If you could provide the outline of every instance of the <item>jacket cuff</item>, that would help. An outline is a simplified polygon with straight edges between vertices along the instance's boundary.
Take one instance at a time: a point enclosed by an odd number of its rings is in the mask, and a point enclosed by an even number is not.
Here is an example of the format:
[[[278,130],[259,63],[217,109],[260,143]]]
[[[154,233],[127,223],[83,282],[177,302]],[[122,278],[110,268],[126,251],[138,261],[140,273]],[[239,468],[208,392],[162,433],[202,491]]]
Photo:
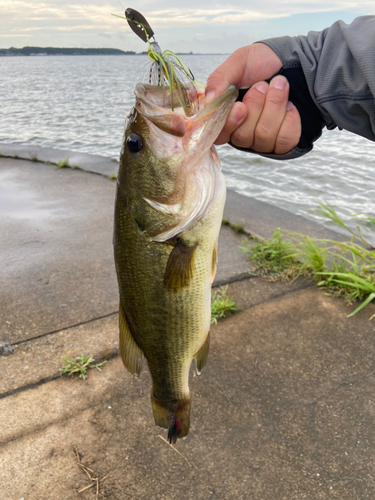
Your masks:
[[[259,153],[251,149],[238,147],[229,142],[230,145],[237,150],[258,155],[269,159],[278,160],[289,160],[298,158],[306,154],[312,150],[314,146],[303,148],[297,146],[290,151],[284,154],[266,153]]]

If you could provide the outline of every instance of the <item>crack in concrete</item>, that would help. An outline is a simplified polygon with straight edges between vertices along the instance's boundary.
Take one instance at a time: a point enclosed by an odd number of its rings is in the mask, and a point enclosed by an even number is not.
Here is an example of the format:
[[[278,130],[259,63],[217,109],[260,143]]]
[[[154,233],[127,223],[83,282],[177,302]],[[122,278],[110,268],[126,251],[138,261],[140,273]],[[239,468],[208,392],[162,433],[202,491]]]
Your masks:
[[[118,310],[98,317],[83,321],[73,325],[71,325],[64,327],[48,332],[42,334],[38,336],[33,337],[10,344],[12,346],[16,346],[35,340],[51,335],[67,330],[75,328],[79,326],[83,325],[102,319],[118,314]]]
[[[0,394],[0,400],[13,395],[23,392],[27,391],[27,390],[36,388],[44,384],[57,379],[63,377],[62,373],[58,372],[47,377],[45,377],[35,382],[24,385],[11,390]],[[109,360],[117,358],[120,354],[118,352],[114,352],[109,356],[105,359],[109,361]],[[94,357],[95,361],[101,361],[101,358],[96,358]]]

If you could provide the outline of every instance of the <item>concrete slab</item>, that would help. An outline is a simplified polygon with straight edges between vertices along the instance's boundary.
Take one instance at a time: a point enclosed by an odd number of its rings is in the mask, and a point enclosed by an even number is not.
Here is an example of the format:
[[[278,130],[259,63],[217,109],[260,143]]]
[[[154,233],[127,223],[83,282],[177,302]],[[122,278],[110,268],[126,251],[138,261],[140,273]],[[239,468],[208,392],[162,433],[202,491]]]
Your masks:
[[[76,170],[66,169],[54,169],[51,165],[35,162],[0,158],[0,218],[1,234],[0,245],[1,279],[6,286],[0,287],[0,340],[6,340],[13,344],[73,325],[110,314],[118,310],[118,295],[112,251],[113,211],[115,192],[115,182],[103,177]],[[219,243],[219,263],[216,284],[232,281],[251,267],[246,255],[241,253],[238,248],[244,237],[224,226]]]
[[[0,357],[0,454],[1,498],[33,500],[96,498],[96,488],[90,488],[82,495],[77,492],[91,483],[72,454],[76,447],[95,478],[111,474],[102,482],[101,495],[111,498],[207,499],[344,500],[373,500],[375,493],[374,372],[374,326],[368,320],[375,312],[374,303],[353,318],[345,318],[350,311],[341,300],[328,297],[307,282],[298,279],[291,284],[266,282],[259,278],[243,279],[249,263],[236,249],[244,238],[226,227],[221,232],[219,246],[219,266],[216,284],[229,283],[229,291],[241,303],[243,311],[212,327],[212,340],[209,361],[201,377],[190,376],[193,405],[191,434],[176,446],[183,457],[161,439],[166,433],[154,428],[149,398],[150,380],[147,368],[139,380],[129,376],[116,356],[99,372],[92,370],[87,381],[58,377],[62,355],[117,353],[117,289],[112,256],[112,218],[115,183],[105,177],[74,170],[56,170],[42,163],[0,158],[0,257],[2,285],[0,292],[0,340],[12,340],[13,354]],[[304,232],[312,236],[333,237],[331,232],[276,208],[229,192],[225,217],[262,236],[270,236],[277,226]]]
[[[6,356],[0,357],[0,399],[20,391],[24,391],[57,378],[61,376],[62,357],[75,357],[83,354],[92,354],[97,361],[118,355],[118,313],[113,313],[107,317],[82,323],[74,327],[70,327],[34,338],[27,338],[12,345],[12,353]],[[278,282],[272,283],[260,278],[247,278],[249,279],[232,283],[228,288],[228,294],[233,297],[242,310],[253,306],[311,286],[310,282],[300,279],[287,283]]]
[[[51,166],[40,163],[0,158],[0,224],[1,228],[0,251],[1,270],[0,307],[1,328],[0,339],[13,343],[108,314],[117,310],[118,304],[115,273],[112,252],[113,202],[115,194],[115,182],[100,176],[69,169],[55,169]]]
[[[212,328],[212,343],[208,363],[201,377],[191,377],[193,409],[191,434],[175,446],[183,457],[161,439],[166,434],[153,426],[149,397],[150,379],[147,370],[137,379],[129,377],[118,358],[109,362],[101,372],[91,372],[88,381],[60,379],[0,400],[0,469],[2,473],[2,495],[5,500],[25,498],[29,500],[72,499],[82,498],[76,491],[90,484],[87,476],[76,463],[72,451],[76,447],[96,478],[111,473],[102,483],[102,495],[115,499],[131,498],[186,499],[250,499],[301,500],[351,499],[372,500],[375,494],[375,404],[373,398],[375,379],[375,347],[373,327],[367,318],[375,312],[375,304],[352,319],[345,318],[348,310],[343,301],[327,297],[315,288],[308,288],[250,308],[221,322]],[[85,493],[85,498],[95,498],[95,488]]]

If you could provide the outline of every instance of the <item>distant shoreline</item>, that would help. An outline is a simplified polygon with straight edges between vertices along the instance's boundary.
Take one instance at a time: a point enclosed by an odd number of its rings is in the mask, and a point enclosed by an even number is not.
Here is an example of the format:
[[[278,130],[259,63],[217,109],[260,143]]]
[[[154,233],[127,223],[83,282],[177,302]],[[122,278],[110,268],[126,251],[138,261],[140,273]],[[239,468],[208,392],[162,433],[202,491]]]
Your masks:
[[[16,48],[12,47],[8,49],[0,49],[0,57],[16,57],[25,56],[29,57],[58,56],[67,56],[88,55],[92,56],[99,55],[111,55],[122,56],[143,55],[147,55],[146,51],[138,53],[131,51],[123,51],[119,49],[105,48],[64,48],[42,47],[30,47]],[[226,55],[228,54],[214,53],[208,53],[200,54],[191,52],[187,53],[176,52],[176,55],[186,56],[187,55]]]

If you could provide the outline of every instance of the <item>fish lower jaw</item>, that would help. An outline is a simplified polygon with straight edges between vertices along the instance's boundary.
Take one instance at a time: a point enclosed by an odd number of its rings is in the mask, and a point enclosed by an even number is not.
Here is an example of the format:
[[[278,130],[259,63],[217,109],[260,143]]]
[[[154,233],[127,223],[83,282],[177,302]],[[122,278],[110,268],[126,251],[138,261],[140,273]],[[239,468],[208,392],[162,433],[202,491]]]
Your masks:
[[[183,400],[179,401],[161,401],[151,396],[152,408],[155,422],[155,426],[168,429],[168,436],[169,442],[174,443],[176,442],[177,438],[183,438],[187,436],[190,426],[190,400],[189,396]]]

